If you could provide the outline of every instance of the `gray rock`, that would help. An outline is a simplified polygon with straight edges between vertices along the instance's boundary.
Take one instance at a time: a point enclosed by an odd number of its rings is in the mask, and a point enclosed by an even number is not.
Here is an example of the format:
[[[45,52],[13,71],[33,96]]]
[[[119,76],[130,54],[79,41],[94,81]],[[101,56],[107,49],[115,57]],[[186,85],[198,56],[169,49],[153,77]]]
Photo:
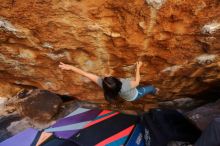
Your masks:
[[[0,142],[1,142],[12,136],[14,135],[6,129],[11,123],[15,121],[20,120],[20,117],[17,115],[7,115],[9,116],[0,117]]]
[[[170,101],[161,102],[158,104],[162,107],[168,108],[172,108],[177,109],[175,108],[182,109],[190,109],[195,107],[201,104],[201,101],[200,100],[196,100],[188,97],[185,97],[177,99]]]
[[[207,104],[205,105],[195,109],[187,113],[187,115],[191,120],[195,122],[198,127],[203,130],[204,129],[206,128],[211,121],[215,118],[220,117],[220,100],[216,101],[218,102]]]
[[[10,122],[12,123],[6,128],[8,132],[9,131],[12,135],[15,135],[20,132],[25,130],[25,129],[33,127],[31,123],[26,119],[22,119],[22,120]]]

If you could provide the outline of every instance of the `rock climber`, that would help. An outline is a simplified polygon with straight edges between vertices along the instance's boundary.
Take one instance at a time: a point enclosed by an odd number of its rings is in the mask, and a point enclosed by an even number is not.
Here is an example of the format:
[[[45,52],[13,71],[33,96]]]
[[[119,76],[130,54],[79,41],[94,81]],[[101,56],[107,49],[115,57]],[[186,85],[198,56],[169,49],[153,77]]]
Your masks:
[[[159,89],[151,85],[145,86],[139,86],[140,80],[140,69],[142,65],[142,62],[140,61],[139,60],[136,64],[136,72],[135,79],[125,78],[117,78],[112,76],[108,76],[102,77],[82,70],[74,66],[70,65],[60,62],[59,67],[60,68],[64,70],[69,70],[86,77],[95,83],[102,88],[104,92],[104,96],[106,100],[110,102],[114,102],[121,98],[127,101],[133,101],[139,99],[144,96],[148,94],[152,94],[153,95],[158,94]]]

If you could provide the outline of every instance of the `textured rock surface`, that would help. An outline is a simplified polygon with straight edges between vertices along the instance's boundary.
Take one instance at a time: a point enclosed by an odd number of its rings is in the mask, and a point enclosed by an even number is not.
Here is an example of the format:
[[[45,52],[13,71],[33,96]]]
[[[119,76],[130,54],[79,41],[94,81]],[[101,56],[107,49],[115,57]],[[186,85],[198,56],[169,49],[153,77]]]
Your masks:
[[[25,97],[22,99],[18,99],[16,104],[17,106],[16,108],[20,115],[31,118],[32,120],[36,121],[40,121],[44,122],[45,121],[47,122],[53,119],[51,118],[54,117],[56,113],[57,114],[60,107],[62,103],[62,101],[59,96],[56,95],[47,91],[39,90],[34,90],[30,95]]]
[[[18,92],[22,90],[22,87],[17,86],[9,83],[5,81],[0,80],[0,99],[1,97],[4,98],[9,98],[15,96]]]
[[[213,55],[202,55],[195,59],[195,61],[191,63],[183,65],[177,69],[173,70],[171,69],[162,71],[160,76],[161,76],[160,82],[158,79],[158,86],[161,86],[162,90],[160,94],[162,100],[162,96],[164,96],[164,100],[167,99],[172,99],[172,97],[177,98],[175,97],[180,97],[185,95],[189,95],[191,96],[199,94],[204,91],[209,90],[215,89],[219,89],[220,78],[219,74],[220,70],[220,64],[219,57],[213,58],[212,59]],[[207,95],[210,97],[213,95]]]
[[[186,115],[195,122],[200,129],[204,130],[213,119],[219,117],[220,115],[220,100],[216,101],[218,102],[208,104],[193,110],[194,111],[191,111]]]
[[[12,134],[6,129],[9,125],[10,126],[11,123],[15,121],[20,120],[20,117],[16,115],[7,115],[9,116],[1,117],[0,115],[0,126],[1,124],[0,129],[0,142],[1,142],[12,136]]]
[[[0,80],[12,83],[18,85],[28,85],[52,91],[60,94],[71,95],[83,100],[88,100],[106,106],[103,96],[97,86],[93,84],[83,77],[67,71],[62,71],[56,67],[60,61],[72,64],[83,69],[101,75],[110,74],[121,77],[131,77],[134,73],[134,64],[138,59],[142,59],[144,63],[142,70],[142,79],[143,83],[155,83],[161,90],[160,99],[178,98],[179,95],[185,95],[197,93],[209,87],[210,84],[218,80],[219,63],[215,63],[212,68],[206,64],[211,62],[209,61],[201,63],[194,59],[203,54],[208,54],[219,55],[220,41],[220,16],[220,4],[219,0],[199,0],[195,1],[187,0],[182,1],[180,0],[122,0],[118,1],[112,0],[98,0],[94,1],[84,0],[33,0],[0,0]],[[156,106],[153,100],[149,97],[140,102],[133,104],[127,106],[143,109]],[[123,109],[128,104],[121,104]]]

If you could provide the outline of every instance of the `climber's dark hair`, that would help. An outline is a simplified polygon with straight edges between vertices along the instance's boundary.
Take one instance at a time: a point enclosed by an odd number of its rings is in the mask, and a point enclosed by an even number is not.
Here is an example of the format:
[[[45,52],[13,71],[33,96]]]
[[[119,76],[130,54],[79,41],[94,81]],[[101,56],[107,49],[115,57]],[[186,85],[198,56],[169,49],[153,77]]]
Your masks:
[[[114,77],[110,76],[111,77],[105,77],[103,80],[102,84],[104,92],[104,96],[107,101],[112,102],[117,100],[118,98],[119,90],[120,92],[122,84],[120,80]]]

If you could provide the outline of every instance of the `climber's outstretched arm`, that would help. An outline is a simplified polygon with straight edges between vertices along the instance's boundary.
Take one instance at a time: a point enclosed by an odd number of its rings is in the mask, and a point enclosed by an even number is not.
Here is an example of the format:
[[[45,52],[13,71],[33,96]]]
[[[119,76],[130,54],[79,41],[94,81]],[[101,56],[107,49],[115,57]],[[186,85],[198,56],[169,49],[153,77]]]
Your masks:
[[[135,80],[132,80],[131,83],[131,87],[134,88],[138,86],[140,82],[140,67],[142,66],[142,62],[140,61],[139,60],[136,64],[136,71]]]
[[[97,85],[98,83],[98,79],[99,81],[100,77],[96,75],[82,70],[78,68],[71,65],[65,64],[61,62],[60,61],[59,68],[60,68],[64,70],[70,70],[75,72],[88,78],[92,81],[96,83]]]

